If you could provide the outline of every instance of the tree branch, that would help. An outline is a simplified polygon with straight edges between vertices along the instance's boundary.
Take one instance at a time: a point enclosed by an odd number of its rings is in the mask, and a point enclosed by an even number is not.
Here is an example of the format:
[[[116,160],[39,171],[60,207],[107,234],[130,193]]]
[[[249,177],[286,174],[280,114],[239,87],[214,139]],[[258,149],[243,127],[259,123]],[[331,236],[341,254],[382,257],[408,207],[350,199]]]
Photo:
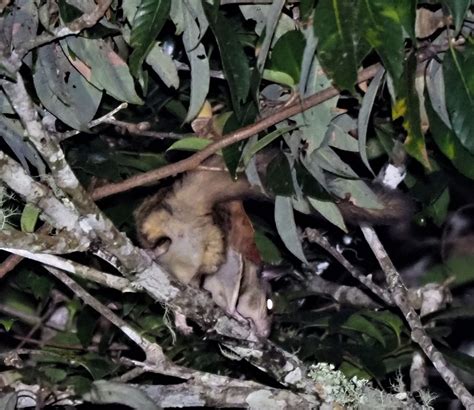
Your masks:
[[[338,95],[339,91],[333,87],[329,87],[324,90],[284,108],[277,112],[255,123],[228,134],[221,139],[211,144],[202,150],[185,159],[149,172],[134,176],[122,182],[111,184],[98,188],[93,192],[92,197],[97,200],[144,185],[155,183],[161,179],[181,173],[195,168],[199,165],[207,158],[222,149],[235,143],[245,140],[258,133],[282,121],[328,100]],[[380,67],[378,63],[362,70],[358,75],[357,84],[366,81],[374,77]]]
[[[466,409],[474,408],[474,398],[459,379],[454,372],[450,369],[446,360],[439,350],[435,347],[431,339],[424,328],[419,316],[409,301],[408,291],[401,277],[389,257],[373,228],[367,225],[360,225],[365,238],[372,250],[386,276],[387,284],[393,300],[398,307],[402,312],[412,331],[411,336],[412,340],[418,344],[456,396],[458,397]]]

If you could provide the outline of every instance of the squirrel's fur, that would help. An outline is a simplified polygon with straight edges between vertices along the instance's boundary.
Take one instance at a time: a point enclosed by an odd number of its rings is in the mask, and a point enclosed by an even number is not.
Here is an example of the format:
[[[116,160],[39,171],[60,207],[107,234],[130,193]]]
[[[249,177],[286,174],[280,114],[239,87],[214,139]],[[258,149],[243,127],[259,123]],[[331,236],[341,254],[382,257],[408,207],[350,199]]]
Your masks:
[[[215,206],[219,203],[236,199],[241,199],[251,196],[255,197],[258,191],[251,187],[245,178],[234,179],[225,171],[196,170],[189,172],[169,189],[163,190],[145,200],[135,212],[139,243],[146,249],[151,250],[159,261],[182,282],[186,284],[198,280],[200,275],[215,273],[225,260],[226,246],[225,230],[216,219]],[[379,185],[371,185],[384,209],[370,209],[358,207],[351,203],[350,198],[342,200],[336,203],[346,221],[350,223],[393,224],[408,219],[413,210],[410,201],[400,191],[386,189]]]

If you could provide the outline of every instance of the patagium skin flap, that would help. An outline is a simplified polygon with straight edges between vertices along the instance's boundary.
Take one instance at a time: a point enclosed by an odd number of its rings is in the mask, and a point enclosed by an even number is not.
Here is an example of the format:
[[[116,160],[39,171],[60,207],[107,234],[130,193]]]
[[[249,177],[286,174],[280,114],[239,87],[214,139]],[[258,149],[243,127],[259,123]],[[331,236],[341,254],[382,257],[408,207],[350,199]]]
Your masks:
[[[250,197],[269,199],[250,185],[244,177],[233,180],[226,170],[196,170],[187,173],[169,189],[162,190],[144,201],[135,213],[138,238],[142,247],[148,250],[152,257],[161,264],[182,283],[199,287],[205,274],[203,287],[211,293],[214,301],[230,315],[250,321],[258,336],[267,337],[270,332],[271,318],[267,310],[269,286],[260,275],[260,265],[244,254],[228,244],[229,229],[225,227],[216,212],[216,205]],[[356,206],[349,201],[343,200],[337,204],[344,218],[350,223],[392,224],[408,219],[412,212],[413,207],[408,199],[398,190],[387,190],[377,185],[372,185],[374,191],[384,209],[365,209]],[[212,158],[206,164],[218,169],[223,164],[221,159]]]
[[[215,274],[206,276],[203,283],[203,288],[210,292],[215,303],[227,312],[226,313],[240,321],[249,322],[252,329],[258,337],[265,338],[269,336],[271,329],[272,318],[267,306],[267,301],[270,296],[270,286],[260,275],[259,266],[247,259],[241,254],[229,246],[227,249],[226,260]]]

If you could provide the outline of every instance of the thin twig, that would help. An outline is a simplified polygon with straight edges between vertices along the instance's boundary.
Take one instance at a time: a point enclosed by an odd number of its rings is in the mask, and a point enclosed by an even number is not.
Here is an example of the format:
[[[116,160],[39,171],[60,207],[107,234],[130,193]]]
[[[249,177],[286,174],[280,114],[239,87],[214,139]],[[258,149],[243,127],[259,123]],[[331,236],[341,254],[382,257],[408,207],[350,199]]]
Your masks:
[[[354,266],[339,252],[331,245],[325,236],[316,229],[308,228],[305,231],[305,235],[309,242],[316,243],[329,253],[357,280],[371,291],[388,305],[393,305],[393,302],[389,292],[375,284],[372,280],[371,275],[367,276],[363,274]]]
[[[408,291],[399,273],[396,269],[385,250],[373,228],[367,225],[360,225],[365,238],[372,250],[386,276],[387,284],[393,300],[403,314],[412,331],[411,336],[412,340],[418,344],[456,396],[457,396],[467,410],[474,408],[474,398],[455,374],[450,368],[446,360],[439,350],[434,346],[433,342],[427,333],[421,321],[419,316],[409,301]]]
[[[117,327],[130,339],[138,345],[145,353],[148,361],[152,363],[159,364],[167,361],[161,348],[158,344],[149,341],[141,335],[139,331],[135,330],[132,326],[116,315],[112,310],[101,303],[65,273],[58,269],[45,265],[43,265],[45,269],[49,271],[54,276],[73,291],[75,295],[79,297],[82,301],[91,307]]]
[[[329,87],[309,97],[283,108],[279,111],[255,123],[228,134],[221,139],[207,146],[207,147],[185,159],[177,162],[146,173],[134,176],[121,182],[107,185],[96,189],[92,195],[93,199],[97,200],[144,185],[155,183],[161,179],[194,169],[206,159],[220,150],[235,143],[245,140],[258,133],[282,121],[328,100],[338,95],[339,91],[334,87]],[[366,81],[374,77],[380,67],[380,64],[375,64],[359,72],[357,83]]]
[[[31,259],[49,266],[61,269],[82,278],[122,292],[133,292],[134,289],[130,282],[125,278],[120,276],[112,275],[61,257],[55,255],[38,253],[31,252],[26,250],[18,249],[4,248],[2,247],[1,249],[15,254],[21,257],[25,257]]]
[[[65,27],[63,26],[53,29],[51,33],[46,32],[41,35],[32,37],[30,40],[25,41],[17,52],[18,56],[24,56],[29,51],[43,45],[62,38],[80,33],[84,29],[94,26],[104,15],[109,8],[113,0],[97,0],[97,7],[90,13],[85,13],[71,22]]]
[[[89,122],[88,128],[92,128],[103,123],[106,123],[108,120],[113,119],[115,114],[120,111],[128,107],[128,103],[124,102],[108,113],[100,117]],[[77,130],[73,130],[64,133],[59,136],[59,141],[63,141],[66,139],[81,133],[81,131]]]

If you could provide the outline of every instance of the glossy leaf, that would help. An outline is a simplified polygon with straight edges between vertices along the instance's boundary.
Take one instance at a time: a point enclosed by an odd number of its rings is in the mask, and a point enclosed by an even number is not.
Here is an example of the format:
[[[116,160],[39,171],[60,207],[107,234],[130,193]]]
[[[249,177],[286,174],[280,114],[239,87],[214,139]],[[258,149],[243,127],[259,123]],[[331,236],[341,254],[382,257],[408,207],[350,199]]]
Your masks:
[[[198,151],[208,146],[212,141],[208,139],[199,137],[188,137],[179,140],[172,144],[166,151],[174,150],[193,151]]]
[[[257,141],[253,144],[246,150],[245,154],[242,159],[244,165],[247,165],[253,155],[254,155],[262,149],[269,145],[272,142],[282,135],[291,131],[295,129],[296,125],[291,127],[284,127],[276,130],[266,135]]]
[[[181,9],[184,14],[185,27],[183,35],[183,42],[187,56],[189,60],[191,69],[191,91],[189,107],[185,122],[189,122],[196,117],[205,101],[209,89],[210,77],[209,61],[204,47],[202,43],[195,44],[201,33],[200,29],[188,7]]]
[[[407,137],[405,141],[405,147],[408,153],[422,164],[426,169],[431,170],[431,165],[429,160],[424,136],[421,129],[420,110],[420,105],[418,96],[415,87],[416,61],[415,55],[411,54],[407,59],[404,68],[404,73],[400,82],[395,104],[392,108],[392,116],[394,120],[403,116],[403,126],[407,132]]]
[[[291,171],[290,166],[287,159],[284,155],[279,155],[271,161],[267,168],[265,185],[274,195],[289,196],[294,194],[294,190]]]
[[[427,215],[429,215],[437,226],[441,226],[445,221],[447,216],[450,199],[449,189],[445,188],[436,200],[430,204],[430,205],[426,210]]]
[[[359,207],[375,209],[383,209],[383,206],[380,202],[377,196],[363,180],[355,180],[340,178],[336,178],[330,179],[329,183],[330,191],[339,198],[347,200],[349,197],[351,203]]]
[[[378,91],[382,81],[385,70],[381,67],[371,82],[364,96],[359,113],[357,126],[358,132],[358,139],[360,156],[363,162],[371,173],[374,174],[374,173],[368,161],[366,147],[368,125],[370,120],[370,114]]]
[[[141,0],[132,23],[130,42],[133,51],[130,57],[130,71],[136,76],[145,58],[154,46],[156,39],[169,15],[171,0]]]
[[[358,176],[348,164],[342,160],[336,152],[331,148],[327,146],[324,146],[314,151],[313,151],[309,157],[309,160],[316,163],[323,169],[337,175],[350,178],[358,178]]]
[[[294,30],[285,34],[277,41],[272,50],[271,60],[269,66],[270,70],[287,74],[292,78],[294,84],[298,83],[300,78],[301,66],[303,56],[305,47],[305,41],[304,37],[300,31]]]
[[[158,75],[167,87],[172,87],[178,90],[179,84],[179,78],[177,69],[172,59],[168,54],[164,53],[162,49],[158,43],[155,43],[146,57],[146,61]]]
[[[40,213],[40,209],[33,205],[27,203],[24,208],[21,215],[20,224],[22,232],[25,232],[29,233],[33,232],[38,219]]]
[[[302,248],[301,241],[298,234],[294,218],[293,209],[290,198],[277,195],[275,201],[275,221],[278,232],[283,242],[290,252],[300,260],[305,263],[308,264]]]
[[[320,148],[322,144],[326,141],[328,127],[335,116],[336,110],[336,105],[340,97],[336,96],[301,113],[291,118],[300,126],[299,129],[305,142],[307,155],[311,154],[314,150]],[[324,72],[316,56],[312,61],[305,87],[305,95],[310,95],[321,91],[332,85],[331,82]],[[308,50],[305,47],[305,52]]]
[[[399,12],[410,8],[411,0],[404,0],[401,2],[397,0],[367,0],[361,2],[361,13],[366,16],[362,23],[364,26],[363,30],[365,39],[377,52],[380,56],[387,70],[394,82],[396,91],[403,72],[403,62],[405,58],[405,49],[403,28],[401,24],[404,16],[399,14]],[[402,3],[403,7],[399,4]]]
[[[446,103],[453,130],[462,145],[472,154],[474,154],[474,115],[471,114],[474,112],[474,45],[467,43],[464,51],[460,52],[454,49],[450,49],[445,58],[443,64],[443,69],[445,85]]]
[[[474,156],[470,152],[466,150],[456,137],[453,131],[446,126],[433,109],[428,98],[427,98],[426,108],[430,124],[430,130],[433,139],[443,154],[450,159],[454,167],[468,178],[474,179]]]
[[[234,111],[239,118],[241,114],[241,104],[246,101],[249,94],[250,84],[250,68],[245,54],[243,48],[236,35],[236,29],[233,25],[233,22],[225,17],[222,13],[214,13],[210,4],[204,3],[203,5],[211,28],[216,39],[219,49],[222,65],[232,98],[232,103]]]
[[[273,265],[277,265],[283,262],[282,256],[277,246],[260,230],[256,229],[255,232],[255,243],[262,259],[264,263]]]
[[[404,328],[404,324],[400,317],[387,310],[383,310],[381,311],[367,311],[363,312],[363,315],[371,319],[379,322],[383,324],[392,330],[395,334],[398,340],[400,341],[400,337],[403,329]]]
[[[333,202],[327,201],[322,201],[314,198],[308,197],[307,199],[311,206],[325,218],[343,231],[348,233],[348,230],[344,222],[343,218],[339,209]]]
[[[352,314],[343,325],[343,327],[355,331],[365,334],[375,339],[383,346],[385,345],[385,341],[384,336],[380,330],[371,322],[362,316],[358,314]]]
[[[360,1],[331,0],[320,0],[315,10],[314,27],[316,35],[319,40],[318,47],[318,56],[325,70],[341,89],[353,90],[359,68],[362,60],[368,52],[370,48],[363,34],[364,20],[367,16],[363,14]]]

